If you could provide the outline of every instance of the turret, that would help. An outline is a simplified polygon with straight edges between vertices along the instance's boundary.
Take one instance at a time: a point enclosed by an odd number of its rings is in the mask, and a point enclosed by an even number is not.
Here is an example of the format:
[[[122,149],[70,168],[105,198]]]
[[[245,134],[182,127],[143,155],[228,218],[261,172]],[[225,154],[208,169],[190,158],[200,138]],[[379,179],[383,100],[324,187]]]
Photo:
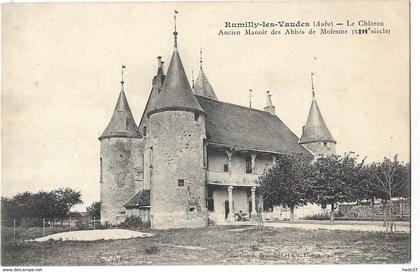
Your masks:
[[[218,99],[212,87],[203,70],[202,49],[200,49],[200,69],[194,85],[193,83],[193,91],[195,94],[203,96],[214,99],[214,100],[218,100]]]
[[[206,172],[203,166],[203,149],[205,138],[205,113],[192,92],[177,47],[177,33],[175,27],[174,36],[174,48],[161,93],[158,97],[153,109],[147,113],[149,120],[149,145],[151,177],[151,196],[150,201],[151,207],[152,227],[159,229],[168,228],[204,227],[208,221],[205,203],[205,176]]]
[[[266,104],[264,108],[264,111],[268,112],[273,115],[277,114],[276,113],[275,110],[275,106],[273,104],[271,100],[271,96],[270,91],[267,91],[266,94],[267,94],[266,99]]]
[[[298,143],[301,144],[307,148],[311,151],[317,156],[321,156],[335,154],[335,148],[336,142],[329,130],[324,120],[315,98],[315,92],[313,82],[313,73],[311,73],[312,87],[312,101],[305,127],[302,128],[302,135]]]
[[[143,140],[138,130],[130,109],[124,90],[124,81],[121,79],[121,90],[111,119],[107,127],[99,138],[100,142],[100,181],[101,221],[113,224],[121,222],[125,220],[125,210],[123,206],[142,186],[143,180]]]

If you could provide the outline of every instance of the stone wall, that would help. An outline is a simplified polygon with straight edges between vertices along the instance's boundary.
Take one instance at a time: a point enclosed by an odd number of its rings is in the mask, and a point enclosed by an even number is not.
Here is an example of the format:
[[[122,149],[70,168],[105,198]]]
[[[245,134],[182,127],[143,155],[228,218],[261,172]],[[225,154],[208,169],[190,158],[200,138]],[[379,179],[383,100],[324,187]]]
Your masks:
[[[123,206],[127,201],[137,193],[143,182],[143,140],[136,138],[113,138],[101,140],[100,147],[100,152],[101,190],[100,194],[101,202],[101,222],[117,223],[117,218],[124,215],[125,210]]]
[[[314,143],[310,143],[304,144],[303,145],[310,150],[316,155],[330,155],[335,154],[335,146],[336,144],[331,142],[327,142],[325,147],[323,142],[318,142]]]
[[[208,222],[207,211],[205,203],[205,192],[206,170],[203,166],[203,143],[205,135],[204,117],[200,115],[196,121],[193,112],[175,111],[166,111],[153,114],[150,117],[150,127],[151,169],[151,209],[152,227],[159,229],[168,228],[201,227],[206,226]]]
[[[342,216],[350,218],[357,218],[362,219],[364,218],[369,219],[373,217],[376,218],[382,218],[384,213],[384,208],[383,204],[379,203],[373,206],[369,205],[351,204],[339,204],[339,211]],[[393,201],[392,204],[393,215],[398,218],[403,219],[410,218],[411,212],[411,206],[409,201],[400,200],[402,201]]]

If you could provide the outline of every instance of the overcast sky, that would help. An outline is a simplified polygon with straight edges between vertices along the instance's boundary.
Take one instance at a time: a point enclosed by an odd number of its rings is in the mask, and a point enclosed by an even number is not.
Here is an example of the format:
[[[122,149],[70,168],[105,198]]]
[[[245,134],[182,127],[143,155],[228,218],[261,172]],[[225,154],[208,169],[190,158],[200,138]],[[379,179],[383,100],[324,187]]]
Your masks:
[[[270,89],[278,117],[298,136],[306,120],[311,101],[311,86],[310,73],[315,72],[315,85],[317,101],[328,127],[337,141],[337,153],[353,151],[374,161],[396,152],[404,162],[409,160],[409,99],[408,2],[383,2],[379,7],[377,2],[372,1],[361,4],[347,2],[333,3],[247,3],[166,3],[14,4],[4,5],[2,15],[2,195],[10,195],[27,190],[34,191],[70,187],[81,191],[86,205],[99,199],[99,136],[108,124],[120,90],[120,66],[126,65],[126,94],[136,122],[140,120],[151,86],[152,79],[157,70],[156,57],[160,54],[165,62],[170,60],[173,43],[173,10],[178,9],[179,51],[189,78],[193,68],[197,74],[199,67],[199,50],[203,48],[204,70],[220,101],[247,106],[249,102],[248,89],[254,89],[253,106],[262,109],[265,103],[265,92]],[[217,35],[226,22],[297,20],[329,20],[344,21],[348,19],[382,21],[391,29],[391,35],[345,36],[223,36]]]

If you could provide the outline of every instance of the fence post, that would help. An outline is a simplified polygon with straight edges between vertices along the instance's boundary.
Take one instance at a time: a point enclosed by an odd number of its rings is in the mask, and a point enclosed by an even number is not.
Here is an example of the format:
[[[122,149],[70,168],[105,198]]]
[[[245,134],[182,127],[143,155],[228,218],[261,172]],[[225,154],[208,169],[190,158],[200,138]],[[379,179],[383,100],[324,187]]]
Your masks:
[[[45,218],[43,218],[43,236],[45,236]]]
[[[95,223],[96,223],[95,219],[95,215],[93,218],[93,227],[94,231],[96,227]]]
[[[16,219],[14,219],[13,222],[13,235],[15,241],[16,239]]]
[[[71,233],[71,217],[69,217],[69,230]]]

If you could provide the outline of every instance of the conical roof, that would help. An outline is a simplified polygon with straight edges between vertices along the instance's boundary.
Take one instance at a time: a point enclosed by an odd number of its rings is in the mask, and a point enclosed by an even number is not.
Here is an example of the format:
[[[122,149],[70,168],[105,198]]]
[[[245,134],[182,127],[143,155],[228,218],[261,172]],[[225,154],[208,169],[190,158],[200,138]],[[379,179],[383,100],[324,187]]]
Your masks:
[[[331,142],[336,143],[335,139],[334,139],[326,125],[316,101],[315,98],[313,98],[308,117],[301,137],[299,141],[300,144],[310,143],[317,142]]]
[[[124,90],[121,90],[120,94],[111,119],[108,125],[102,134],[99,138],[99,140],[106,138],[118,137],[135,138],[142,138],[138,130],[132,114],[125,95]]]
[[[200,70],[194,86],[194,90],[195,94],[218,100],[217,96],[216,96],[214,91],[204,72],[202,68],[200,68]]]
[[[168,110],[182,110],[195,112],[199,112],[205,114],[202,108],[195,97],[192,91],[188,80],[181,60],[177,49],[175,45],[175,49],[172,55],[165,80],[160,94],[153,109],[148,113],[148,116],[157,112],[160,112]]]

